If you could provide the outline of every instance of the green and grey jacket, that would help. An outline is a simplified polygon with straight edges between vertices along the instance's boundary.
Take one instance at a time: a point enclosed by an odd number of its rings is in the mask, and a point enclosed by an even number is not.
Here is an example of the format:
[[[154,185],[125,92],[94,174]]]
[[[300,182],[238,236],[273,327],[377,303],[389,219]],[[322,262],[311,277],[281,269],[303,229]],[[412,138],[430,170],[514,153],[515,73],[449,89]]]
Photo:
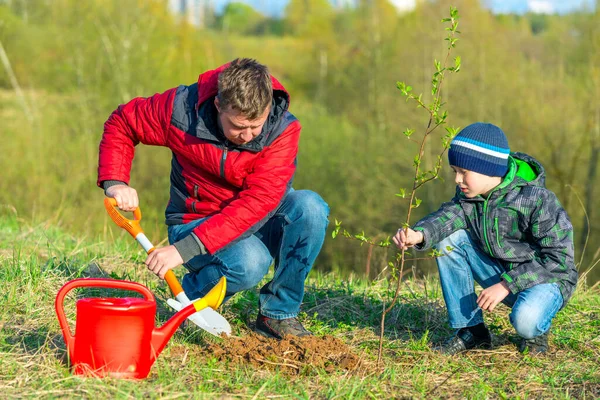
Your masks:
[[[578,277],[574,262],[573,228],[567,214],[554,193],[545,188],[545,174],[542,165],[532,157],[522,153],[512,153],[509,159],[509,169],[502,181],[489,195],[487,199],[480,196],[469,199],[457,188],[457,192],[452,201],[442,204],[439,210],[429,215],[416,223],[412,229],[423,232],[424,240],[416,249],[423,250],[429,248],[460,229],[468,230],[471,237],[486,254],[499,261],[505,271],[502,275],[512,293],[517,293],[538,284],[555,282],[559,285],[565,305],[574,292]]]

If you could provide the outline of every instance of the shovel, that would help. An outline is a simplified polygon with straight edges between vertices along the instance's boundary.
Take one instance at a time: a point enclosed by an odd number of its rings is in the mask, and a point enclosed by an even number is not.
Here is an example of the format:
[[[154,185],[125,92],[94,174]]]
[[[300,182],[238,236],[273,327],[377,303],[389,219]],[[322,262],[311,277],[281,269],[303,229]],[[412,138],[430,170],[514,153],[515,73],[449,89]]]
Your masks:
[[[133,212],[134,216],[134,220],[130,220],[124,217],[117,209],[117,201],[113,198],[104,198],[104,205],[110,217],[119,227],[123,228],[135,238],[148,254],[155,250],[154,246],[144,233],[140,225],[141,217],[141,211],[139,207]],[[204,330],[216,336],[220,337],[223,332],[228,336],[232,334],[230,325],[225,318],[212,308],[207,307],[187,317],[188,319]],[[176,299],[168,299],[167,302],[171,307],[178,311],[192,303],[183,290],[178,280],[171,269],[165,275],[165,279]]]

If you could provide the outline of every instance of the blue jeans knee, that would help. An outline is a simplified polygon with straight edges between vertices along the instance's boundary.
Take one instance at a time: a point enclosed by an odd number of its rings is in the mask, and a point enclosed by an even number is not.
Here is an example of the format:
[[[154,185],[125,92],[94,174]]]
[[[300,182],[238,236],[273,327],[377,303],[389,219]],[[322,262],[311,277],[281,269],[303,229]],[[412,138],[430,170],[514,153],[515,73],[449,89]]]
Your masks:
[[[286,197],[286,203],[278,213],[282,212],[287,223],[301,222],[307,230],[318,229],[324,229],[328,226],[329,207],[319,194],[309,190],[294,190]]]
[[[222,272],[224,276],[228,279],[228,293],[235,293],[255,287],[263,278],[268,272],[270,266],[273,260],[267,248],[256,238],[252,236],[233,245],[228,249],[223,252],[219,252],[215,255],[226,267]]]
[[[559,287],[555,282],[550,284],[540,284],[532,287],[519,293],[513,307],[509,318],[518,335],[526,339],[531,339],[547,332],[550,328],[553,319],[562,306],[563,300]]]

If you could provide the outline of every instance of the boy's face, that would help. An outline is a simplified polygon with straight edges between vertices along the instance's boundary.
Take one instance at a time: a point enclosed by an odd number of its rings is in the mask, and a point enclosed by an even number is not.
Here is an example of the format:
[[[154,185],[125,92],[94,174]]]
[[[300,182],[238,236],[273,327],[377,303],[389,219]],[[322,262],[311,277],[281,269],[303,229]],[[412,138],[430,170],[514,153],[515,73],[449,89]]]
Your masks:
[[[463,169],[455,166],[451,166],[455,174],[455,181],[456,183],[467,198],[473,198],[479,195],[486,197],[503,179],[500,177],[493,177],[485,175],[472,171]]]
[[[249,120],[241,113],[229,107],[226,109],[221,108],[217,99],[215,99],[215,105],[219,113],[219,121],[226,139],[236,145],[242,145],[251,141],[259,135],[269,115],[270,109],[269,106],[260,117],[254,120]]]

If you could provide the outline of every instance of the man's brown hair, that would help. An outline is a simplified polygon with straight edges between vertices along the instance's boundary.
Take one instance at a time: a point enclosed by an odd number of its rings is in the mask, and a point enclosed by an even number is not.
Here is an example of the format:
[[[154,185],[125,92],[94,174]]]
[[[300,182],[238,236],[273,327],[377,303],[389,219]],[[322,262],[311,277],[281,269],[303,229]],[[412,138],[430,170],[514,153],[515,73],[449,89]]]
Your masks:
[[[273,94],[272,84],[270,74],[267,67],[257,62],[256,60],[247,58],[239,58],[232,61],[229,66],[219,74],[218,83],[218,97],[220,108],[224,110],[232,109],[241,112],[248,120],[253,120],[262,116],[267,108],[271,105]]]

